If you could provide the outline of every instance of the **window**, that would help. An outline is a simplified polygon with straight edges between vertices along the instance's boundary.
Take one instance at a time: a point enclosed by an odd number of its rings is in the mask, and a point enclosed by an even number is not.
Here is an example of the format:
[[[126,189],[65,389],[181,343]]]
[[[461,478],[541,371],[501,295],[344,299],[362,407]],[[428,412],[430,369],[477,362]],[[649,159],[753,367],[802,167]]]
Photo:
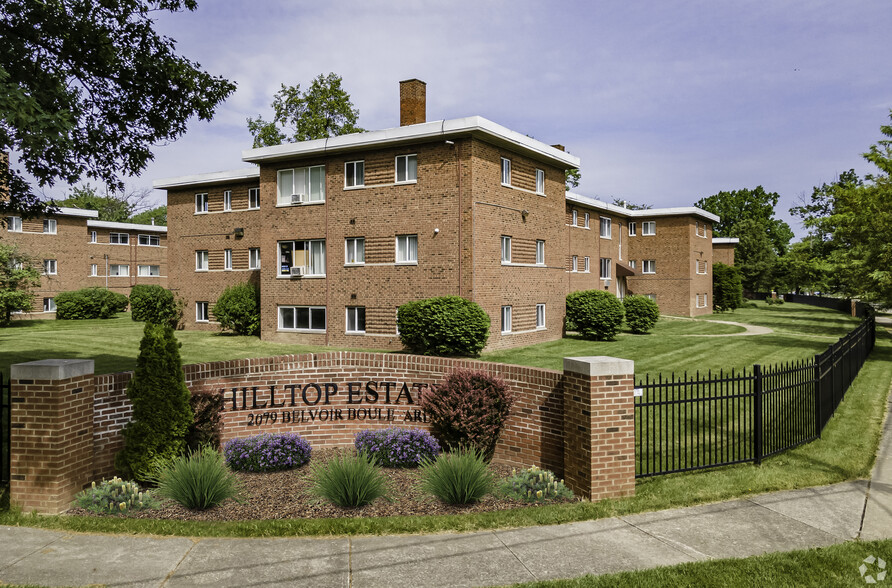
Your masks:
[[[501,263],[511,263],[511,236],[501,236]]]
[[[512,306],[501,306],[501,333],[503,334],[510,333],[512,329]]]
[[[205,323],[209,322],[209,303],[206,301],[197,301],[196,304],[196,322],[201,322]]]
[[[109,264],[109,276],[116,277],[126,277],[130,275],[130,266],[127,264]]]
[[[347,307],[346,312],[346,333],[365,333],[365,307]]]
[[[232,249],[224,249],[224,270],[232,270]]]
[[[611,237],[611,219],[606,217],[600,217],[600,237],[610,239]]]
[[[43,262],[43,273],[46,275],[57,275],[57,261],[54,259],[44,259]]]
[[[647,236],[652,236],[656,234],[656,221],[646,221],[642,223],[642,235]]]
[[[22,217],[11,216],[13,217],[7,217],[7,230],[10,232],[22,232]]]
[[[364,185],[364,161],[345,162],[345,187],[360,187]]]
[[[279,241],[279,276],[304,275],[324,276],[326,273],[325,240],[306,240],[304,241]]]
[[[577,210],[573,209],[572,212],[572,216],[571,225],[574,226],[578,226],[578,214]]]
[[[536,265],[545,265],[545,240],[537,240],[536,245]]]
[[[705,308],[707,305],[707,294],[706,293],[702,294],[696,294],[696,308]]]
[[[586,273],[590,273],[590,257],[586,256],[584,258],[584,267],[583,271]]]
[[[578,270],[578,257],[577,255],[573,255],[571,259],[571,271],[573,272],[577,272]]]
[[[657,299],[656,295],[654,294],[645,294],[643,295],[654,301],[658,300]]]
[[[501,184],[507,186],[511,186],[511,161],[506,158],[501,158]]]
[[[109,233],[109,243],[114,244],[127,245],[129,242],[129,234],[125,233],[113,233]]]
[[[642,260],[642,274],[655,274],[655,260]]]
[[[600,258],[600,279],[611,279],[612,269],[611,258]]]
[[[587,211],[584,215],[584,227],[586,228],[590,228],[590,215]]]
[[[704,260],[696,260],[696,273],[702,275],[707,273],[707,262]]]
[[[280,306],[278,310],[279,312],[279,323],[278,328],[281,330],[299,330],[325,332],[326,328],[326,307],[294,306]]]
[[[249,248],[249,269],[253,270],[260,269],[260,248]]]
[[[160,238],[158,235],[140,234],[138,236],[138,245],[143,246],[160,246]]]
[[[277,205],[287,205],[311,202],[323,202],[325,198],[325,179],[324,166],[309,167],[278,170],[278,190]]]
[[[223,192],[223,211],[231,211],[232,208],[231,203],[232,198],[231,197],[231,190],[227,190]]]
[[[160,265],[138,265],[138,276],[145,277],[155,277],[160,276]]]
[[[396,263],[417,263],[418,258],[417,253],[417,235],[398,235],[396,238]]]
[[[196,271],[208,271],[209,266],[208,262],[209,254],[207,250],[200,250],[196,252]]]
[[[629,225],[629,236],[636,236],[637,232],[637,223],[634,221],[630,221],[628,227]]]
[[[56,312],[56,306],[54,298],[43,298],[43,312]]]
[[[195,194],[195,213],[204,213],[208,212],[208,193]]]
[[[398,156],[396,158],[396,183],[413,182],[417,181],[417,157],[414,153],[410,155]]]
[[[57,221],[54,219],[44,219],[43,224],[43,233],[52,234],[56,234],[57,230]]]
[[[364,255],[364,238],[347,238],[345,242],[345,264],[364,264],[365,260]]]
[[[248,209],[260,209],[260,195],[259,188],[252,188],[248,190]]]
[[[630,268],[635,269],[636,267],[636,261],[634,260],[629,260],[628,263]]]
[[[94,277],[98,276],[98,264],[91,264],[90,277]]]
[[[9,267],[13,270],[23,270],[24,268],[24,264],[22,261],[15,259],[10,259],[9,262]]]
[[[545,303],[541,303],[536,305],[536,329],[545,329]]]
[[[696,232],[697,236],[703,237],[707,237],[708,225],[704,223],[697,221],[696,224]]]
[[[97,243],[98,241],[97,231],[93,230],[94,231],[90,231],[90,243]]]
[[[536,169],[536,193],[541,195],[545,195],[545,174],[544,170]]]

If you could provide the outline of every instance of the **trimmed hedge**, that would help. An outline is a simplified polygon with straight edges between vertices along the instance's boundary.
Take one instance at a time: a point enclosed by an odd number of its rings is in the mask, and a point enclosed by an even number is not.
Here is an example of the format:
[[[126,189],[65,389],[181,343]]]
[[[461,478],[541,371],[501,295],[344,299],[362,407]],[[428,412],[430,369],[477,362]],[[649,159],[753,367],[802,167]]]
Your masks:
[[[635,295],[629,295],[624,298],[623,303],[626,323],[631,331],[636,334],[646,334],[655,326],[659,318],[660,313],[659,308],[656,302],[647,296]]]
[[[157,324],[169,324],[176,327],[182,317],[183,307],[183,301],[175,298],[173,292],[159,285],[136,285],[131,288],[130,300],[132,320]]]
[[[739,268],[716,262],[713,267],[713,309],[719,312],[732,311],[743,304],[743,295],[742,276]]]
[[[567,323],[575,325],[576,329],[584,338],[594,340],[613,340],[620,330],[624,317],[624,310],[623,303],[612,293],[600,290],[586,290],[570,293],[566,298],[566,307]]]
[[[444,296],[409,302],[399,307],[397,321],[401,341],[408,351],[416,354],[446,356],[477,356],[485,346],[489,334],[490,318],[478,304],[457,296]]]
[[[212,312],[223,330],[230,330],[237,335],[258,335],[260,331],[260,294],[258,286],[247,283],[240,283],[227,287],[222,293],[213,307]]]
[[[128,304],[127,296],[101,288],[94,287],[79,290],[59,293],[55,298],[56,308],[56,319],[61,320],[108,319],[120,312],[126,311]]]

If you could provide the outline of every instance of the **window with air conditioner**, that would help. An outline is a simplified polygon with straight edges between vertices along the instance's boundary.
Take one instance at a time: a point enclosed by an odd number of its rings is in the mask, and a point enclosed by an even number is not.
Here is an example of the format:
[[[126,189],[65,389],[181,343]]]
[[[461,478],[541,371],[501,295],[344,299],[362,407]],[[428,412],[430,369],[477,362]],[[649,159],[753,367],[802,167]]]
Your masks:
[[[130,274],[130,268],[129,264],[109,264],[109,275],[113,277],[128,277]]]
[[[143,277],[156,277],[160,276],[160,265],[138,265],[138,276]]]
[[[326,275],[325,240],[282,241],[278,242],[279,253],[278,276],[322,276]]]
[[[325,177],[324,166],[307,167],[279,170],[277,176],[277,205],[303,204],[317,202],[323,202],[325,198]]]

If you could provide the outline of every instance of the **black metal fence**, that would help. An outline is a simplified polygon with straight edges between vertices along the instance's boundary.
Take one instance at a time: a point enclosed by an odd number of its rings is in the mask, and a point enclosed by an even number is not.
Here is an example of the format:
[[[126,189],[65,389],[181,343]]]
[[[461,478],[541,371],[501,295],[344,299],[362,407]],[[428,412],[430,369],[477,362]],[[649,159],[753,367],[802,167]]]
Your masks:
[[[4,374],[0,371],[0,486],[7,487],[10,481],[10,442],[11,414],[10,407],[11,397],[10,382],[4,380]]]
[[[754,365],[751,369],[726,372],[652,378],[648,376],[636,384],[635,413],[636,435],[636,478],[701,469],[744,462],[755,462],[818,438],[872,349],[875,341],[875,321],[870,315],[853,331],[812,359],[767,366]]]

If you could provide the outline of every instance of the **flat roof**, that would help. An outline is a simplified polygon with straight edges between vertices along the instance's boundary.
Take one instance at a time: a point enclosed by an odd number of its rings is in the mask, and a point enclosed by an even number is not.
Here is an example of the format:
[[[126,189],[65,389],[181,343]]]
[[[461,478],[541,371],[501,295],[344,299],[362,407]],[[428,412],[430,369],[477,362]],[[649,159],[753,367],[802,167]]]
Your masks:
[[[715,222],[720,222],[720,217],[716,215],[696,207],[678,207],[662,208],[640,209],[629,209],[619,206],[607,203],[594,198],[571,192],[566,192],[566,198],[567,200],[590,206],[632,218],[641,218],[667,216],[697,216]]]
[[[157,225],[130,223],[94,220],[87,220],[87,227],[142,231],[151,232],[158,232],[167,233],[167,226]]]
[[[56,211],[51,214],[92,218],[97,218],[99,213],[95,210],[56,206]]]
[[[259,178],[259,167],[255,166],[251,168],[196,174],[161,179],[153,181],[153,189],[167,189],[197,185],[225,183],[235,181]]]
[[[713,237],[712,242],[714,244],[739,244],[739,238],[717,238]]]
[[[299,157],[307,157],[320,154],[353,151],[436,139],[447,140],[452,138],[477,137],[521,152],[537,160],[544,161],[564,169],[578,168],[580,164],[579,158],[539,141],[478,116],[428,122],[374,131],[344,135],[322,139],[252,149],[241,152],[243,161],[255,163],[269,163]]]

